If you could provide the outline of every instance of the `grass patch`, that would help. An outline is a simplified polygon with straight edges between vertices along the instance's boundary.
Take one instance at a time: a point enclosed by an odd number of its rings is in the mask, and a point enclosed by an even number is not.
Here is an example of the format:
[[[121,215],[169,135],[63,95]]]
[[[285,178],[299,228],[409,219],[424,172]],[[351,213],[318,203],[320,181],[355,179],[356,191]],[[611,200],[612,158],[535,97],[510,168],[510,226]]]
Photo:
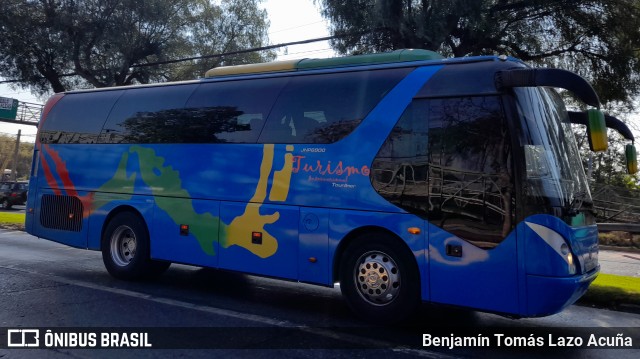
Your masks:
[[[23,213],[0,212],[0,224],[24,224],[25,218],[25,214]]]
[[[598,307],[608,308],[616,310],[625,305],[637,306],[640,307],[640,278],[635,277],[621,276],[601,273],[591,285],[585,295],[581,298],[579,302],[584,305],[592,305]]]
[[[0,212],[0,228],[10,229],[17,230],[24,230],[25,215],[24,213],[20,213]]]

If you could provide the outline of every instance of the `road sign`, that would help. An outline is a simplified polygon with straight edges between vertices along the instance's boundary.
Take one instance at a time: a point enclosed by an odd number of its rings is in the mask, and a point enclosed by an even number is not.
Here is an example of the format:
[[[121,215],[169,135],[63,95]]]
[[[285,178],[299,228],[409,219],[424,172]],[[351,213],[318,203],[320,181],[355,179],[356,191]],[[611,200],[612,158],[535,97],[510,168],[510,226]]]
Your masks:
[[[19,101],[15,99],[0,97],[0,119],[11,120],[15,120],[17,116],[17,112]]]

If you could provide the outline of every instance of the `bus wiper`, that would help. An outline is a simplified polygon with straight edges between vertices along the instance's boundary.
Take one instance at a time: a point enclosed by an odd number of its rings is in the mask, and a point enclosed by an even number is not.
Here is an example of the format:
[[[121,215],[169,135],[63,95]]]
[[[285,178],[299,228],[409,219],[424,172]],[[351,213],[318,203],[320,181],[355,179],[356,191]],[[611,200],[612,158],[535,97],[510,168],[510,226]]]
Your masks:
[[[579,191],[573,194],[573,198],[570,203],[569,203],[565,209],[566,214],[570,216],[574,216],[578,214],[583,205],[584,201],[584,200],[587,196],[587,192],[585,191]]]

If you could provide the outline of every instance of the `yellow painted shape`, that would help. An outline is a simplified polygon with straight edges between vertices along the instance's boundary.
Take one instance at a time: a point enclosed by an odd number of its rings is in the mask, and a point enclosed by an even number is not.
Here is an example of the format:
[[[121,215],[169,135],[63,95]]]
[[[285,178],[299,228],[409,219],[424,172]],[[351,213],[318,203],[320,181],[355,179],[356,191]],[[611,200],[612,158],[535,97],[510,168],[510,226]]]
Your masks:
[[[233,245],[237,245],[246,249],[261,258],[265,258],[273,255],[277,251],[278,245],[276,238],[266,231],[264,227],[268,224],[274,224],[279,218],[279,212],[267,215],[260,215],[260,209],[266,197],[268,180],[272,170],[274,155],[274,144],[264,144],[262,163],[260,169],[260,177],[254,194],[250,201],[247,205],[243,214],[235,218],[227,228],[226,237],[222,244],[225,248]],[[252,232],[262,232],[262,244],[252,244]]]
[[[286,201],[289,191],[292,172],[293,166],[293,155],[289,152],[293,151],[293,146],[288,145],[286,148],[287,152],[285,155],[285,162],[282,169],[274,173],[274,177],[273,181],[272,188],[269,195],[269,200],[272,201],[282,202]]]
[[[266,258],[273,255],[277,251],[278,243],[275,237],[274,237],[264,229],[264,225],[275,223],[279,218],[279,211],[269,215],[260,215],[260,208],[263,204],[248,203],[244,213],[234,219],[227,229],[227,239],[224,246],[228,247],[232,245],[237,245],[246,249],[261,258]],[[256,244],[252,243],[252,232],[262,232],[262,244]]]
[[[222,76],[257,73],[278,72],[295,70],[297,64],[302,60],[288,60],[286,61],[281,61],[266,63],[249,64],[232,66],[227,66],[219,67],[208,70],[205,74],[205,78],[209,78]]]

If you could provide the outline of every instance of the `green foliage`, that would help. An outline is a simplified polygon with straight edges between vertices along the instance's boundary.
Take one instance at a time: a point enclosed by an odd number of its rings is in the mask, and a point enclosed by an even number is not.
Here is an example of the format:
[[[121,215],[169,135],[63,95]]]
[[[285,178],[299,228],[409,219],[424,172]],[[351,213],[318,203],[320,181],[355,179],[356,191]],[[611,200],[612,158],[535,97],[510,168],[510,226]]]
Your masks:
[[[592,183],[600,185],[610,185],[631,190],[636,190],[640,189],[640,174],[631,175],[627,174],[624,146],[629,142],[613,130],[608,130],[609,145],[606,151],[595,153],[590,151],[586,138],[585,128],[577,129],[576,136],[577,137],[584,168]]]
[[[629,113],[633,107],[630,99],[640,94],[640,3],[636,0],[455,0],[447,1],[425,0],[362,0],[352,1],[330,0],[315,0],[321,5],[323,16],[331,20],[331,33],[340,37],[331,41],[334,49],[343,54],[369,53],[402,48],[422,48],[437,51],[447,56],[489,55],[502,54],[511,55],[538,66],[557,67],[573,71],[588,79],[596,90],[607,111],[624,119],[620,114]],[[615,133],[609,150],[603,153],[592,154],[582,148],[585,170],[591,161],[594,182],[632,188],[639,183],[640,176],[627,176],[624,161],[624,143]]]
[[[342,37],[332,41],[332,46],[340,53],[361,53],[402,48],[421,48],[438,51],[445,55],[458,56],[493,54],[513,55],[525,61],[567,69],[578,73],[591,81],[604,102],[615,100],[627,100],[640,91],[640,25],[640,5],[637,0],[455,0],[447,1],[425,0],[361,0],[353,1],[331,0],[317,0],[325,17],[331,20],[331,32]]]
[[[14,154],[16,139],[14,136],[0,135],[0,174],[4,173],[4,169],[11,169],[13,165]],[[27,179],[30,173],[34,144],[30,143],[21,142],[18,153],[17,172],[17,179]]]
[[[611,232],[599,233],[599,244],[604,245],[622,247],[634,247],[640,249],[640,235],[635,235],[628,232],[615,231]]]
[[[23,79],[18,85],[41,95],[52,91],[56,92],[85,87],[105,87],[193,78],[212,66],[270,60],[275,56],[270,52],[239,56],[213,61],[194,61],[185,65],[147,66],[151,63],[249,48],[266,44],[268,40],[266,34],[269,25],[265,11],[258,8],[259,0],[223,0],[214,3],[208,0],[3,0],[0,4],[0,73],[3,77]]]
[[[267,34],[269,26],[268,18],[266,10],[260,10],[257,5],[263,0],[222,0],[219,6],[212,6],[209,0],[196,0],[191,2],[197,4],[197,8],[192,7],[193,14],[190,21],[191,25],[185,35],[187,41],[183,53],[176,56],[181,58],[202,56],[221,53],[227,53],[264,46],[269,42]],[[233,55],[229,57],[219,57],[176,64],[172,67],[172,73],[168,80],[194,79],[203,76],[206,71],[214,67],[254,63],[270,61],[275,60],[275,51],[264,51]]]

